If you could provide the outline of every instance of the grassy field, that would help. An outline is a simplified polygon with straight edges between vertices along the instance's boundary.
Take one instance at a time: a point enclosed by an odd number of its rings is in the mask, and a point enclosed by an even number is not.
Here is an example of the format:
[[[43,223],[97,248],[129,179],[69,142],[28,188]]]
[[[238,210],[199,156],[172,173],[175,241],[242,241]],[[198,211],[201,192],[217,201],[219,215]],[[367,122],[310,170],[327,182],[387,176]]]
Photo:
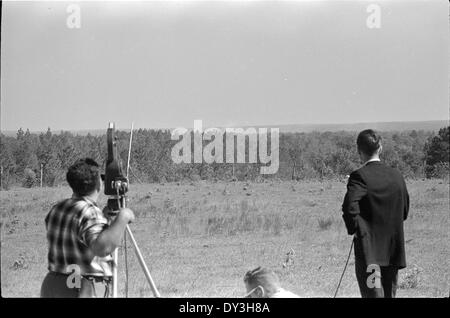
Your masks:
[[[246,271],[257,266],[265,266],[275,270],[279,275],[284,287],[304,297],[332,297],[344,265],[352,239],[347,235],[341,216],[340,207],[345,191],[345,183],[336,181],[321,182],[285,182],[270,181],[262,183],[225,182],[208,182],[132,185],[129,206],[136,212],[137,220],[131,226],[162,297],[240,297],[244,294],[243,276]],[[37,189],[16,189],[0,192],[1,204],[1,292],[3,297],[38,297],[41,283],[46,273],[46,246],[44,217],[54,202],[71,195],[69,187]],[[441,297],[449,295],[449,185],[447,181],[428,180],[407,182],[411,198],[410,218],[405,223],[406,244],[408,268],[400,272],[398,297]],[[135,297],[151,297],[151,292],[131,247],[129,251],[129,295]],[[359,297],[352,257],[337,297]],[[123,255],[121,250],[120,263],[121,294],[123,295],[124,278]],[[102,195],[101,202],[103,206],[107,198]],[[294,252],[294,256],[286,257],[290,251]]]

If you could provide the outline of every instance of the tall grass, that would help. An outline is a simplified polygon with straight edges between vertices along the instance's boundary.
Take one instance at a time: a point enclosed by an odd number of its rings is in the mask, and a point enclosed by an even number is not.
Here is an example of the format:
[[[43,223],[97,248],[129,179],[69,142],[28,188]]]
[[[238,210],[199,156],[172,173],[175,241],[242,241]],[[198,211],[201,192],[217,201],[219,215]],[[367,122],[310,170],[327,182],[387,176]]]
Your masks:
[[[347,257],[349,240],[341,216],[340,207],[345,190],[345,184],[330,181],[330,185],[316,182],[271,182],[244,184],[239,182],[214,184],[200,182],[181,186],[169,183],[165,184],[131,185],[129,207],[136,213],[136,220],[131,227],[152,274],[161,292],[165,297],[182,296],[190,297],[229,296],[237,297],[243,294],[242,275],[254,266],[266,266],[277,270],[285,287],[303,296],[330,296],[342,270],[342,261]],[[46,271],[46,244],[44,218],[53,203],[72,195],[67,187],[35,189],[15,189],[0,192],[2,205],[1,218],[2,297],[26,297],[39,295],[39,288]],[[408,182],[411,200],[410,216],[405,223],[405,233],[408,268],[400,272],[398,296],[448,296],[448,280],[444,279],[449,265],[448,232],[449,223],[448,206],[449,198],[448,183],[437,180]],[[138,297],[152,295],[133,254],[130,250],[130,295]],[[359,296],[358,287],[353,275],[347,273],[342,283],[340,295]],[[102,195],[98,206],[104,206],[107,198]],[[424,270],[416,271],[414,263]],[[296,254],[287,254],[292,248]]]

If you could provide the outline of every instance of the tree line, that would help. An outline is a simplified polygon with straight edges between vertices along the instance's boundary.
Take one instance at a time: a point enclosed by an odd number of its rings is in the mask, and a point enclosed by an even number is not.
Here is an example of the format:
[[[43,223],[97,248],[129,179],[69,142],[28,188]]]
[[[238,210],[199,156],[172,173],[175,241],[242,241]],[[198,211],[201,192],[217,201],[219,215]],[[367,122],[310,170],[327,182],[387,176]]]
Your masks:
[[[175,164],[171,158],[171,149],[178,142],[171,139],[171,134],[169,130],[138,129],[133,132],[133,143],[131,153],[130,182],[168,182],[186,180],[260,180],[266,178],[276,178],[284,180],[293,180],[343,178],[360,165],[355,143],[357,132],[341,131],[337,132],[280,133],[279,146],[279,171],[273,175],[260,175],[261,163],[252,164],[248,163],[187,163]],[[37,134],[19,129],[15,137],[0,134],[0,147],[1,189],[7,189],[13,186],[35,187],[41,185],[46,186],[55,186],[65,183],[65,174],[68,167],[78,158],[91,157],[104,167],[107,153],[106,144],[106,135],[75,135],[69,132],[54,133],[49,129],[44,133]],[[449,178],[449,127],[441,128],[438,133],[430,131],[421,131],[381,132],[383,145],[382,160],[387,164],[398,169],[408,178]],[[129,132],[117,131],[119,155],[123,163],[127,163]]]

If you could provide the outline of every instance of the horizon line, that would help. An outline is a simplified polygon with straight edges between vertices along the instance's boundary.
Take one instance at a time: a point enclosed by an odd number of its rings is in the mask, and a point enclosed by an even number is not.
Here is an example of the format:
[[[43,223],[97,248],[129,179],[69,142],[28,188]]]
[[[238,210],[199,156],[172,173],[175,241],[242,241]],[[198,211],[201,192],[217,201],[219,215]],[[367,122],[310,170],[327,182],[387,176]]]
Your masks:
[[[377,124],[413,123],[441,122],[446,121],[450,123],[450,118],[448,119],[417,120],[405,121],[379,121],[357,122],[333,123],[301,123],[279,124],[259,124],[255,125],[249,124],[241,125],[219,126],[206,126],[202,129],[211,128],[245,128],[254,127],[259,128],[264,127],[277,128],[275,127],[298,126],[337,126],[354,125]],[[102,128],[72,129],[52,129],[50,126],[45,129],[39,130],[31,130],[27,128],[20,127],[14,130],[10,129],[5,129],[7,130],[0,129],[0,134],[5,132],[10,133],[19,131],[21,128],[24,132],[28,130],[32,133],[38,133],[45,132],[49,129],[53,132],[80,132],[99,131],[104,129]],[[172,130],[180,127],[181,126],[168,128],[166,127],[162,128],[140,127],[135,126],[133,130],[141,129],[156,130]],[[128,131],[131,129],[128,127],[126,128],[116,127],[116,130],[124,131]]]

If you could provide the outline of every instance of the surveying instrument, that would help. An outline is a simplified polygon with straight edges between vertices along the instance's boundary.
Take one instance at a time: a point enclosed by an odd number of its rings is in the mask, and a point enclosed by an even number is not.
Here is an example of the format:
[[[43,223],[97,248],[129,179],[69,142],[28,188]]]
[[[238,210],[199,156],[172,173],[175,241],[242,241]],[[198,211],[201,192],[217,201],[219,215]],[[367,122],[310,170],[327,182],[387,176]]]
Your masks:
[[[122,165],[117,150],[117,138],[115,135],[115,130],[114,123],[110,122],[107,131],[107,149],[108,153],[105,170],[104,181],[104,192],[108,197],[107,206],[110,218],[114,218],[119,213],[120,209],[125,208],[127,199],[126,195],[129,186],[128,175],[130,161],[133,126],[131,127],[128,155],[126,177],[122,172]],[[159,298],[160,295],[153,280],[132,232],[128,224],[124,236],[124,246],[126,273],[126,294],[128,294],[127,250],[126,239],[128,234],[134,249],[140,265],[152,290],[154,296]],[[116,248],[113,253],[112,274],[112,297],[117,299],[118,287],[118,252],[119,248]]]

